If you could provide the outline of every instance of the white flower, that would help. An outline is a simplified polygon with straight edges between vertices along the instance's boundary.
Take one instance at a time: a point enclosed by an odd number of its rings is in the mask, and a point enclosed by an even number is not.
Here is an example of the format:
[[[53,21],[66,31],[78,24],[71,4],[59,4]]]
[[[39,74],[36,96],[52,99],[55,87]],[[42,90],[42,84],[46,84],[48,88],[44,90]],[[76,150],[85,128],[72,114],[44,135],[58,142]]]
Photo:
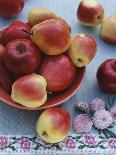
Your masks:
[[[116,107],[112,107],[110,110],[110,114],[112,117],[114,123],[116,123]]]
[[[99,110],[94,113],[93,120],[94,126],[99,129],[105,129],[111,125],[112,123],[112,118],[109,112],[104,109],[100,110]]]
[[[89,117],[87,116],[89,115],[83,114],[79,114],[81,115],[77,115],[74,120],[74,127],[77,133],[91,132],[90,131],[91,129],[93,124]]]
[[[105,109],[105,103],[102,99],[98,98],[95,99],[90,102],[90,107],[93,112],[97,111],[98,110]]]

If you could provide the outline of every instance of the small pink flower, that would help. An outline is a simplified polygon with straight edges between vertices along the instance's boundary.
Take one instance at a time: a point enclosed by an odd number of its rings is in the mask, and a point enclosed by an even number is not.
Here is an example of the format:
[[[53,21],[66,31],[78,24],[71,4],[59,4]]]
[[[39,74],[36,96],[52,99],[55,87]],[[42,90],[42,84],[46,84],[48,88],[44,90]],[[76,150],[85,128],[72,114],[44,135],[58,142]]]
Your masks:
[[[108,142],[108,146],[113,149],[116,149],[116,139],[110,139]]]
[[[26,150],[30,150],[31,146],[31,144],[29,140],[27,139],[22,139],[20,143],[20,148],[26,151]]]
[[[65,142],[66,148],[74,149],[76,146],[76,141],[72,140],[74,139],[69,138],[68,139],[67,138]]]
[[[110,115],[112,116],[113,122],[115,122],[116,124],[116,107],[112,107],[110,110]]]
[[[90,135],[86,135],[85,138],[85,143],[89,145],[95,145],[96,144],[95,137],[94,137]]]
[[[99,110],[105,109],[105,103],[102,99],[98,98],[94,99],[90,102],[90,107],[93,112],[97,112],[95,111]]]
[[[74,127],[77,133],[91,132],[90,131],[91,129],[93,124],[89,117],[87,116],[89,115],[83,114],[79,114],[81,115],[77,115],[74,120]]]
[[[3,136],[0,136],[0,148],[3,148],[8,145],[8,138]]]

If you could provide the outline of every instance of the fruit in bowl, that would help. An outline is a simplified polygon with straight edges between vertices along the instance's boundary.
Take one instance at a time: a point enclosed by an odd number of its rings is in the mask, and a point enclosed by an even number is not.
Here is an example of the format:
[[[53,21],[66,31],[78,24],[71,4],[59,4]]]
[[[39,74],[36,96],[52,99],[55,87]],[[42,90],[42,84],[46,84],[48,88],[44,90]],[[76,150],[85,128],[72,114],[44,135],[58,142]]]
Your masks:
[[[47,83],[44,77],[41,76],[37,74],[29,74],[31,75],[26,75],[20,78],[13,83],[12,88],[11,98],[16,102],[26,107],[30,108],[34,108],[38,107],[42,105],[46,102],[47,98],[46,87]]]
[[[50,10],[46,8],[33,8],[29,11],[28,16],[28,23],[31,27],[35,26],[35,25],[45,21],[47,20],[54,19],[63,21],[69,28],[69,29],[71,33],[71,29],[69,25],[63,18],[58,16],[53,12]]]
[[[103,62],[99,67],[97,73],[97,80],[100,87],[104,92],[112,93],[116,93],[116,58],[111,58],[113,59],[109,59]]]
[[[39,135],[42,139],[48,143],[57,143],[64,140],[67,136],[71,128],[71,119],[70,114],[66,111],[62,109],[58,108],[50,108],[46,110],[40,115],[40,116],[37,122],[36,126],[36,130]]]
[[[30,35],[22,31],[22,29],[29,32],[31,31],[31,27],[25,23],[20,21],[14,21],[11,25],[5,28],[0,31],[0,41],[2,44],[6,46],[10,41],[18,39],[30,39]]]
[[[111,15],[104,20],[101,26],[100,33],[101,38],[105,41],[112,44],[116,44],[116,14],[112,14],[114,15]]]
[[[0,0],[0,16],[5,17],[13,17],[18,15],[22,10],[24,6],[24,0]]]
[[[2,61],[5,54],[5,49],[3,45],[1,43],[0,46],[0,82],[3,88],[9,93],[11,93],[12,85],[14,81],[12,76],[10,72],[6,69],[3,63],[3,61]]]
[[[18,40],[14,40],[8,43],[5,50],[5,55],[3,60],[6,67],[6,68],[16,76],[20,76],[32,73],[33,72],[39,67],[41,59],[41,52],[35,45],[31,40],[23,39],[16,39]]]
[[[69,27],[63,22],[59,20],[51,19],[52,20],[48,20],[36,25],[33,27],[31,32],[32,32],[31,38],[34,43],[45,53],[48,55],[56,55],[66,52],[67,48],[68,49],[70,42],[70,34]]]
[[[76,77],[76,68],[68,57],[69,56],[67,56],[63,54],[56,56],[46,56],[44,57],[41,65],[38,71],[38,74],[42,75],[46,80],[48,84],[47,83],[47,87],[48,91],[54,92],[61,91],[69,87],[74,81]]]
[[[97,45],[95,40],[91,35],[83,34],[79,34],[81,35],[76,35],[71,37],[71,40],[70,45],[68,51],[69,56],[73,63],[78,67],[82,67],[88,65],[92,60],[95,56],[97,49]]]
[[[79,4],[77,11],[77,17],[82,25],[87,26],[94,26],[98,25],[102,23],[104,18],[104,10],[101,4],[96,0],[81,0],[81,2]]]

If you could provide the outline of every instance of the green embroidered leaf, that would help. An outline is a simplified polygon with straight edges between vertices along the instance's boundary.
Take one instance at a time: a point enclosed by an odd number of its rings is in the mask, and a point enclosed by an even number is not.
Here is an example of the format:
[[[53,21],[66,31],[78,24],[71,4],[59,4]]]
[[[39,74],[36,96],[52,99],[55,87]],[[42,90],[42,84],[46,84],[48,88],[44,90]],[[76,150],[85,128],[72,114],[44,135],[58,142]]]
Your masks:
[[[17,138],[16,137],[12,137],[12,140],[17,140]]]
[[[99,136],[100,139],[106,139],[102,136]]]
[[[83,149],[85,146],[86,145],[81,145],[77,148],[79,149]]]
[[[40,145],[37,144],[35,148],[32,149],[37,150],[38,150],[40,146]]]
[[[110,126],[106,129],[110,128],[109,129],[113,128],[113,126]]]
[[[100,148],[105,149],[106,149],[103,145],[99,145]]]
[[[116,99],[114,96],[112,99],[108,99],[107,102],[105,102],[106,109],[109,110],[110,110],[110,109],[113,105],[115,103]]]
[[[104,129],[103,131],[102,129],[102,132],[104,135],[107,140],[109,137]]]
[[[9,148],[13,151],[17,151],[15,147],[10,145]]]
[[[105,129],[105,131],[110,137],[111,138],[116,138],[116,134],[111,131],[107,129]]]

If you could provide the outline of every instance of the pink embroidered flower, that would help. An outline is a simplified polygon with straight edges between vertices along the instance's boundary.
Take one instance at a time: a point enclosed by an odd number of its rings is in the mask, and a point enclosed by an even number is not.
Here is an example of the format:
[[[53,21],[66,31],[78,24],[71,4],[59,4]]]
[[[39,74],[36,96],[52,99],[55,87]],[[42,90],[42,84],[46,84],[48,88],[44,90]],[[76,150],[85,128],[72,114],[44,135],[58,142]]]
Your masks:
[[[76,141],[72,140],[74,139],[69,138],[68,139],[67,138],[65,142],[66,148],[74,149],[76,146]]]
[[[0,136],[0,148],[3,148],[8,145],[8,138],[3,136]]]
[[[99,129],[105,129],[111,125],[112,123],[112,118],[109,112],[104,109],[100,110],[99,110],[94,113],[93,120],[94,126]]]
[[[94,137],[90,135],[86,135],[85,138],[85,143],[89,145],[95,145],[96,143],[95,137]]]
[[[98,98],[94,99],[90,102],[90,107],[93,112],[97,111],[98,110],[105,109],[105,103],[102,99]]]
[[[29,140],[27,139],[22,139],[20,143],[20,148],[26,151],[26,150],[30,150],[31,146],[31,144]]]
[[[110,139],[108,142],[108,146],[113,149],[116,149],[116,139]]]
[[[74,120],[74,127],[77,133],[91,132],[90,131],[91,129],[93,124],[89,117],[87,116],[89,115],[83,114],[79,114],[81,115],[77,115]]]
[[[116,107],[112,107],[110,110],[110,115],[112,116],[113,122],[115,122],[116,124]]]

